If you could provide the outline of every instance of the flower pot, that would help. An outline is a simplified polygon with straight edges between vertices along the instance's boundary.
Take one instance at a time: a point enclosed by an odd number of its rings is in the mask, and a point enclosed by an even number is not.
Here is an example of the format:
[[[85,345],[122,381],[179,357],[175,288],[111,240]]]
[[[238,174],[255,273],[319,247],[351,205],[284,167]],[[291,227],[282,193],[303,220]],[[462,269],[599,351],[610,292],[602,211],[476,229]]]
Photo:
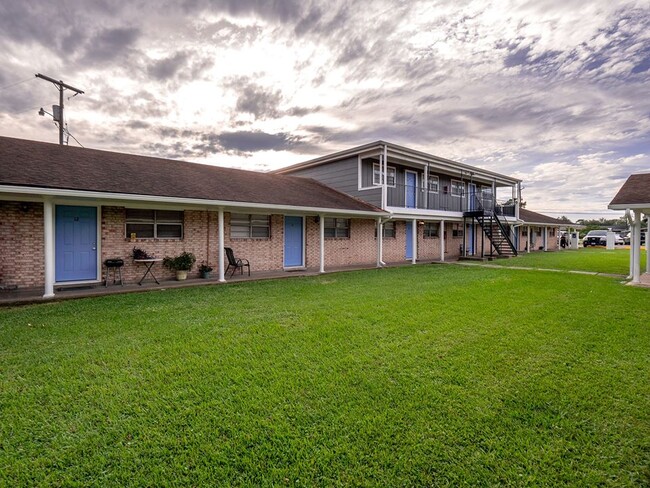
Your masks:
[[[202,271],[200,272],[201,278],[206,279],[210,279],[211,277],[212,272],[210,271]]]
[[[187,275],[188,271],[186,270],[177,270],[176,273],[176,278],[178,281],[182,281],[187,279]]]

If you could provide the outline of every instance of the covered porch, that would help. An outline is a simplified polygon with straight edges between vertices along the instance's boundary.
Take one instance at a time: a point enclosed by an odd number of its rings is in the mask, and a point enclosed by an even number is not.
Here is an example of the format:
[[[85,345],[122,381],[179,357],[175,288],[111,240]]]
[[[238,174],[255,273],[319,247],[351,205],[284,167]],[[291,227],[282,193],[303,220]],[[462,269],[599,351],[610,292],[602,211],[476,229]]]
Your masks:
[[[631,229],[630,240],[630,277],[632,284],[650,284],[650,260],[646,260],[646,269],[641,269],[641,254],[642,250],[641,239],[642,232],[645,232],[645,251],[650,258],[649,228],[650,212],[650,173],[630,175],[607,208],[614,210],[624,210],[626,217]],[[645,228],[643,224],[645,220]]]
[[[17,306],[55,301],[95,297],[119,294],[161,291],[172,289],[202,286],[218,286],[245,282],[305,277],[344,272],[405,266],[412,265],[409,261],[383,263],[381,268],[374,265],[357,265],[330,267],[323,271],[316,268],[297,269],[289,272],[282,270],[260,271],[253,271],[249,277],[247,273],[241,274],[237,273],[221,281],[218,275],[208,279],[194,278],[183,281],[167,280],[157,283],[153,281],[144,281],[141,286],[135,281],[124,282],[122,286],[118,283],[113,284],[111,275],[108,286],[103,283],[95,283],[60,286],[54,288],[55,294],[51,297],[44,297],[44,287],[36,287],[17,289],[0,289],[0,307],[7,306]],[[418,260],[418,265],[434,264],[441,262],[436,260]]]

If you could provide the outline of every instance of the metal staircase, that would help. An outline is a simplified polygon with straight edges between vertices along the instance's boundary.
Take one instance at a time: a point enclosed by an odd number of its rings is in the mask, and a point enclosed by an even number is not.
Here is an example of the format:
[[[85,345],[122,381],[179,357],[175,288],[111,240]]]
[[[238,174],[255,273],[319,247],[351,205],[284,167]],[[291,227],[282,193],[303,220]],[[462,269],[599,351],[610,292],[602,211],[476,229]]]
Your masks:
[[[510,234],[504,222],[499,216],[496,208],[489,210],[485,209],[481,200],[476,198],[473,205],[475,209],[464,212],[464,217],[473,219],[480,225],[491,244],[490,255],[493,256],[495,251],[499,257],[513,257],[518,255],[516,248],[511,239]]]

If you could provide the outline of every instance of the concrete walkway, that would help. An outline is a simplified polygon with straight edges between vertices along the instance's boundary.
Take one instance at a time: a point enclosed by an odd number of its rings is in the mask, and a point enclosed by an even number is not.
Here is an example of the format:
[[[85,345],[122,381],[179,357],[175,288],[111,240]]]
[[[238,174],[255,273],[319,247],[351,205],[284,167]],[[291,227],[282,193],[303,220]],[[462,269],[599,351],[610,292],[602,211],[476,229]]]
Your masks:
[[[219,286],[250,281],[255,281],[321,275],[316,268],[288,271],[266,271],[252,272],[250,276],[236,274],[232,277],[228,277],[226,282],[219,282],[216,277],[208,279],[189,279],[185,281],[163,281],[159,284],[152,282],[145,282],[141,286],[136,283],[126,283],[122,286],[110,284],[106,288],[103,283],[64,287],[55,287],[55,297],[47,299],[43,298],[44,288],[36,288],[0,291],[0,306],[14,306],[107,295],[130,293],[137,293],[161,290],[202,286]],[[623,280],[627,279],[627,275],[574,270],[567,270],[514,266],[503,266],[496,264],[471,261],[448,261],[444,262],[427,260],[429,261],[418,261],[417,265],[439,264],[481,267],[496,269],[506,269],[553,272],[562,273],[601,276]],[[334,267],[327,269],[325,274],[373,269],[379,269],[374,265],[365,265]],[[650,288],[650,275],[646,273],[641,276],[641,283],[633,286],[638,286]],[[393,267],[412,266],[410,261],[387,263],[385,267]]]
[[[55,285],[55,296],[51,298],[43,298],[44,287],[0,291],[0,306],[13,306],[99,296],[129,293],[138,293],[151,291],[202,286],[219,286],[242,282],[289,278],[321,275],[317,268],[304,269],[287,271],[265,271],[251,272],[251,276],[236,274],[232,277],[227,277],[225,282],[219,282],[216,275],[209,279],[194,278],[183,281],[164,281],[160,280],[160,284],[150,281],[145,282],[141,285],[134,283],[126,283],[122,286],[118,284],[114,285],[110,282],[107,288],[103,282],[64,287]],[[354,271],[368,269],[378,269],[374,264],[337,267],[328,268],[324,274]],[[388,263],[384,267],[412,266],[411,261]],[[416,265],[431,264],[438,261],[420,261]]]
[[[459,261],[452,264],[456,264],[466,266],[476,266],[497,269],[510,269],[534,271],[539,271],[563,273],[610,277],[623,280],[627,279],[627,275],[578,270],[568,270],[544,268],[517,266],[501,266],[497,264],[487,264],[463,261]]]

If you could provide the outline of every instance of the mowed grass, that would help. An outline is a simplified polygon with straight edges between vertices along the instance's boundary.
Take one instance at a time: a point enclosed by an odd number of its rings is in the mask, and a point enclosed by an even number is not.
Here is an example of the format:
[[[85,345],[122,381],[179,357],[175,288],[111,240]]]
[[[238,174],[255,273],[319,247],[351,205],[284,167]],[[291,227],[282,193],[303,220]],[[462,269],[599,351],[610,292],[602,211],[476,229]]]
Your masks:
[[[545,252],[521,253],[515,258],[495,261],[494,264],[505,266],[517,266],[552,269],[585,271],[625,275],[629,275],[629,266],[630,250],[619,248],[611,251],[601,247],[590,247],[577,250],[566,250],[554,252]],[[642,271],[646,269],[646,250],[642,247],[641,256]]]
[[[648,323],[650,290],[623,286],[611,278],[543,272],[430,265],[96,298],[0,310],[0,486],[476,486],[499,485],[526,486],[637,486],[650,483],[650,330]]]

